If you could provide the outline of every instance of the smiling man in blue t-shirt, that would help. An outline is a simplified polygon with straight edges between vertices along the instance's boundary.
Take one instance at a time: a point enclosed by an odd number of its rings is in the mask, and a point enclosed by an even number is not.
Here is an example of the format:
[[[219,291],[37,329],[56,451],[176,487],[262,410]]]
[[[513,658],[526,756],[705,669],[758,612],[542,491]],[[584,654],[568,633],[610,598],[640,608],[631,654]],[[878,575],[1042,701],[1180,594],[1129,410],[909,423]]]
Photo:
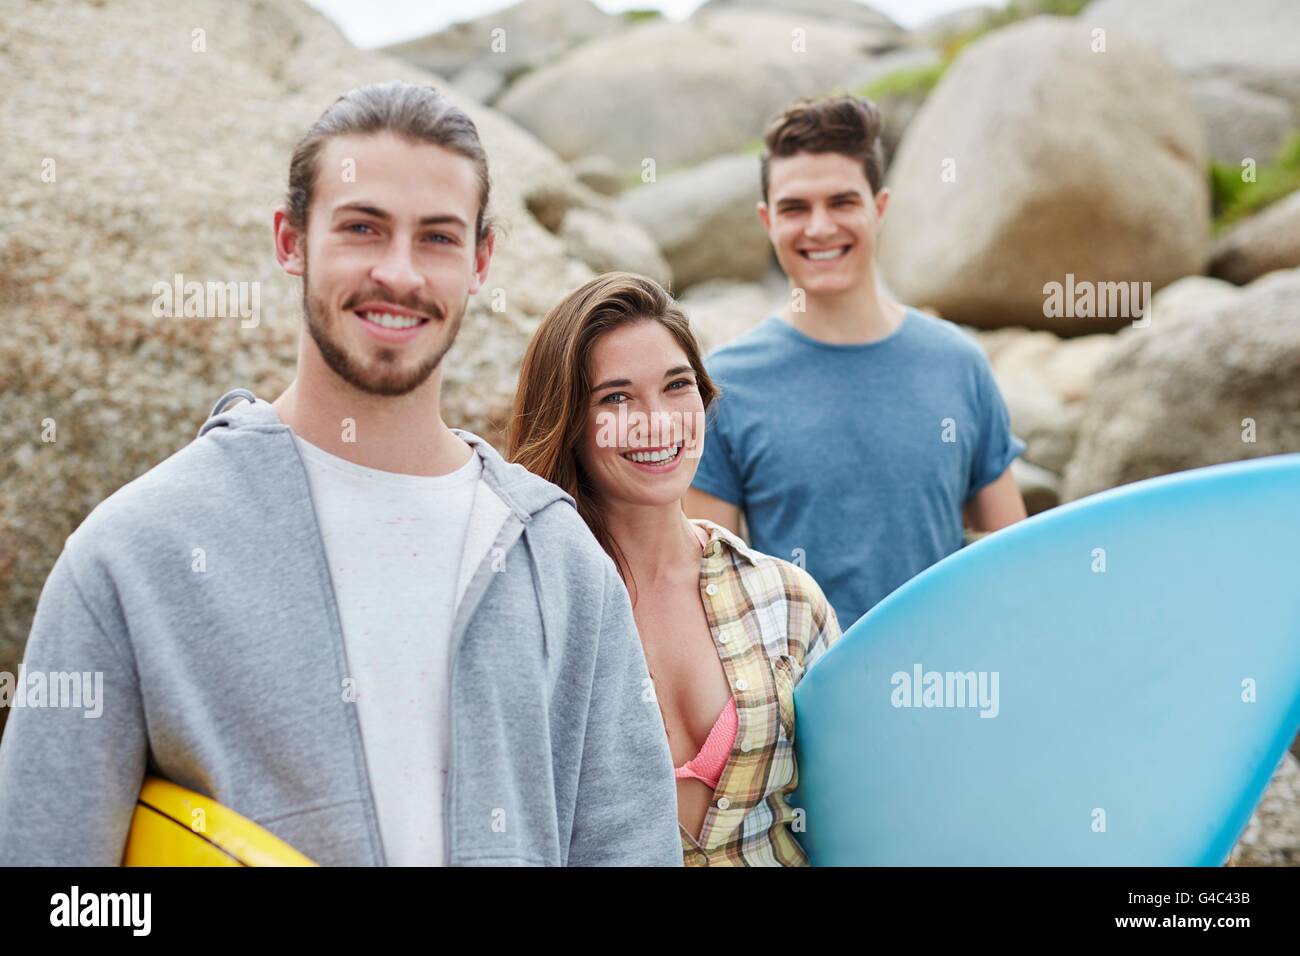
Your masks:
[[[685,501],[686,512],[737,530],[742,511],[755,549],[804,564],[829,597],[845,629],[897,586],[963,545],[963,519],[975,531],[992,531],[1026,517],[1023,500],[1008,467],[1026,446],[1012,434],[1006,408],[980,346],[954,324],[893,302],[878,288],[872,255],[890,194],[884,187],[879,114],[872,103],[859,98],[844,96],[796,103],[767,126],[761,163],[763,197],[757,212],[790,283],[791,297],[784,310],[707,358],[708,371],[723,390],[707,432],[700,467]]]

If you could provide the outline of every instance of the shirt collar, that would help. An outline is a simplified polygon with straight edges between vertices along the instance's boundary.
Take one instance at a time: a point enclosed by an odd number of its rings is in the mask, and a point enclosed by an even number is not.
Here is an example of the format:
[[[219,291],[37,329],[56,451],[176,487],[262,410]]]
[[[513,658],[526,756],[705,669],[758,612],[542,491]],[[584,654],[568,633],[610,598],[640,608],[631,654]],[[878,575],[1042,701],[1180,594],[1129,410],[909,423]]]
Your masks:
[[[719,555],[724,551],[729,551],[747,561],[752,565],[757,563],[755,554],[738,535],[719,525],[706,519],[691,519],[693,523],[707,531],[709,537],[709,541],[704,550],[705,557],[713,557]]]

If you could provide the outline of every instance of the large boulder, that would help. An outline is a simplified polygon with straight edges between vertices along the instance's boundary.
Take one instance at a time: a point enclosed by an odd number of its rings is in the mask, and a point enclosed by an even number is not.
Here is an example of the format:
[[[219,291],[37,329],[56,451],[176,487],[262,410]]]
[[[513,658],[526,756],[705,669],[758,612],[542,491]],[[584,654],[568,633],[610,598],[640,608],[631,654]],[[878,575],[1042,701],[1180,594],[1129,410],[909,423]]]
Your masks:
[[[745,146],[757,139],[768,119],[799,95],[830,91],[846,81],[882,38],[874,31],[763,10],[723,9],[701,12],[685,22],[650,21],[582,46],[560,61],[531,72],[506,90],[495,104],[567,160],[598,152],[609,156],[630,173],[639,172],[645,159],[653,160],[660,175]]]
[[[1289,132],[1300,126],[1300,6],[1293,0],[1095,0],[1078,17],[1089,26],[1131,34],[1157,49],[1191,84],[1195,100],[1208,131],[1210,155],[1233,166],[1248,156],[1262,162],[1270,160]]]
[[[5,26],[4,53],[6,85],[0,172],[8,193],[0,209],[0,406],[0,445],[0,670],[13,668],[27,633],[38,592],[67,535],[96,503],[191,440],[215,398],[232,386],[247,386],[272,399],[293,377],[300,317],[300,286],[274,263],[271,238],[272,210],[283,199],[292,144],[341,91],[378,80],[442,81],[382,54],[359,51],[305,4],[269,4],[247,0],[142,0],[127,5],[64,1],[33,4]],[[519,359],[538,318],[563,294],[593,274],[531,211],[592,209],[618,222],[610,203],[578,184],[557,157],[497,113],[468,103],[491,158],[494,214],[505,224],[485,291],[474,298],[447,364],[444,413],[448,420],[497,440],[513,395]],[[198,282],[245,282],[261,296],[256,326],[239,318],[155,318],[153,286],[179,275]]]
[[[1219,463],[1292,452],[1300,448],[1300,269],[1271,274],[1221,298],[1183,297],[1181,302],[1156,301],[1150,324],[1118,332],[1114,350],[1098,370],[1080,427],[1077,449],[1065,475],[1064,497],[1069,500],[1139,479]]]
[[[652,236],[671,265],[678,291],[708,279],[758,280],[767,269],[772,256],[769,240],[757,217],[756,205],[761,197],[759,163],[754,155],[738,154],[715,158],[694,168],[640,186],[623,194],[617,202],[621,212],[644,228]]]
[[[1213,246],[1210,273],[1234,283],[1245,284],[1262,275],[1277,270],[1300,267],[1300,191],[1296,191],[1257,214],[1235,225],[1216,240]]]
[[[507,8],[470,21],[456,23],[436,33],[386,47],[385,51],[418,67],[446,77],[476,98],[489,103],[505,85],[521,74],[560,57],[575,46],[620,30],[624,20],[606,13],[589,0],[524,0]]]
[[[984,328],[1015,324],[1073,334],[1103,331],[1127,324],[1141,311],[1132,307],[1118,315],[1078,317],[1084,308],[1050,316],[1047,304],[1049,282],[1068,288],[1090,287],[1098,297],[1121,282],[1137,296],[1204,268],[1209,248],[1209,202],[1203,135],[1178,76],[1152,49],[1118,34],[1109,36],[1106,52],[1094,52],[1089,28],[1075,19],[1036,17],[994,32],[966,48],[948,70],[905,135],[887,181],[893,194],[881,238],[880,260],[886,280],[905,299],[936,308],[948,319]]]

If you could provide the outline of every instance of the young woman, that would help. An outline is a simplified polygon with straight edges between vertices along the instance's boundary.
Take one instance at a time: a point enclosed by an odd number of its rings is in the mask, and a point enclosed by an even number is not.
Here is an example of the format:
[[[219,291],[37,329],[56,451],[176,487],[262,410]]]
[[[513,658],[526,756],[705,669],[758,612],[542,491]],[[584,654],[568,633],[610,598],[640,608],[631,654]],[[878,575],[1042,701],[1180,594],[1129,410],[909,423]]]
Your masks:
[[[807,668],[840,634],[834,611],[811,576],[795,565],[751,550],[741,539],[711,521],[687,519],[681,505],[703,447],[705,412],[717,396],[686,317],[666,291],[646,277],[618,272],[600,276],[571,293],[545,316],[524,357],[510,430],[508,457],[569,492],[593,534],[613,559],[631,595],[639,632],[676,767],[679,823],[686,865],[807,865],[793,832],[802,830],[787,800],[795,785],[793,688]]]

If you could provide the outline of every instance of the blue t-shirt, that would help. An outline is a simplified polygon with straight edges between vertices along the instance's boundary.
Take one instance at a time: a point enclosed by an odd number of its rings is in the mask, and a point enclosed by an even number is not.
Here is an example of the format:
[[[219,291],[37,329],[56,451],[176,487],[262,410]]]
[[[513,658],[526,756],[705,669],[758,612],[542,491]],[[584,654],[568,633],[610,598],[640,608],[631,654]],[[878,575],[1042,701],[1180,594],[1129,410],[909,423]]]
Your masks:
[[[776,316],[706,357],[706,368],[723,392],[709,410],[704,448],[693,487],[742,508],[754,549],[803,565],[826,593],[844,630],[896,587],[963,545],[963,506],[979,489],[999,477],[1026,446],[1011,430],[1008,412],[980,346],[955,324],[909,308],[900,327],[881,341],[863,344],[830,344],[810,338]]]

